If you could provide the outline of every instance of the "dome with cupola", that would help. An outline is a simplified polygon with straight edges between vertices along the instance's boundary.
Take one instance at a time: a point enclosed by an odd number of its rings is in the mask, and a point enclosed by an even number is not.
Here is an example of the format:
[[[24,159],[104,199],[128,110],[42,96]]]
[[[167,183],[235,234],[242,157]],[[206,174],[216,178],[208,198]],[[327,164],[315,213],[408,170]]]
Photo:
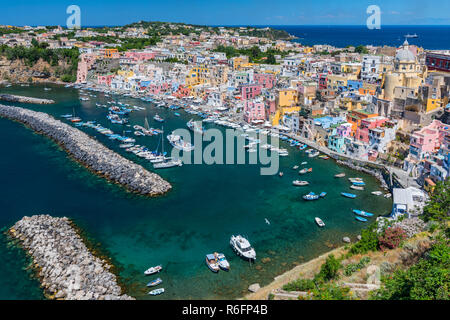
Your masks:
[[[396,61],[407,62],[414,62],[416,61],[416,57],[415,56],[411,50],[409,50],[409,44],[407,40],[406,39],[402,46],[397,52],[395,58]]]

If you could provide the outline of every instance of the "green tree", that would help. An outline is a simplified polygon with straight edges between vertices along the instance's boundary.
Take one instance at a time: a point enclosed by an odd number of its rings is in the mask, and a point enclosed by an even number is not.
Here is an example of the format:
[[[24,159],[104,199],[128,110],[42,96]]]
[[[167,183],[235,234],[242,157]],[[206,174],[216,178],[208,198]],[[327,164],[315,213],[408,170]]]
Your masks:
[[[337,278],[339,269],[341,268],[341,264],[339,260],[335,258],[333,254],[330,254],[327,258],[325,262],[321,267],[320,272],[316,275],[315,280],[320,281],[320,280],[327,281]]]
[[[432,221],[444,221],[449,219],[450,211],[450,180],[447,179],[443,182],[438,182],[435,187],[433,191],[430,195],[430,199],[429,200],[424,208],[422,218],[425,222]]]

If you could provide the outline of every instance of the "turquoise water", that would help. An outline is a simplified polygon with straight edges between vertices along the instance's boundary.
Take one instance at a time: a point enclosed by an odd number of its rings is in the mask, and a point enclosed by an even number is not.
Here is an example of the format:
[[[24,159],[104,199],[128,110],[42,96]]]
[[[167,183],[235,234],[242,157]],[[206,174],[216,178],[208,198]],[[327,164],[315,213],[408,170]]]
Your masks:
[[[10,120],[0,119],[0,163],[3,168],[0,203],[0,227],[7,228],[25,215],[46,214],[71,217],[117,264],[128,293],[140,299],[215,299],[236,298],[247,292],[247,287],[252,283],[268,284],[277,275],[328,250],[331,244],[340,244],[343,236],[350,235],[354,237],[365,224],[355,220],[351,209],[357,208],[383,215],[390,211],[391,201],[371,195],[370,191],[379,190],[379,184],[373,177],[336,165],[332,160],[310,159],[303,152],[284,145],[290,152],[289,157],[279,159],[284,176],[260,176],[258,165],[191,165],[158,171],[160,175],[173,185],[173,190],[163,197],[149,198],[128,193],[120,187],[93,175],[87,170],[73,161],[53,142]],[[95,106],[95,102],[105,103],[111,100],[98,93],[90,101],[80,102],[77,90],[54,86],[52,91],[44,91],[42,86],[25,87],[15,86],[1,91],[18,94],[55,99],[56,104],[43,106],[25,105],[31,109],[44,111],[56,116],[74,111],[84,120],[96,120],[120,134],[123,126],[109,124],[106,119],[106,110]],[[29,262],[19,250],[7,247],[5,238],[2,234],[0,244],[0,255],[8,258],[0,267],[0,299],[40,299],[42,295],[39,284],[26,269]],[[132,112],[129,123],[143,125],[146,113],[151,126],[159,126],[152,118],[157,113],[166,119],[165,132],[186,126],[186,122],[193,117],[180,110],[181,116],[176,118],[170,110],[156,108],[139,100],[122,97],[119,102],[148,107],[146,111]],[[254,265],[235,257],[229,246],[229,236],[238,233],[246,234],[256,250],[258,259]],[[145,277],[142,272],[148,267],[162,263],[164,270],[158,276],[162,278],[166,293],[158,297],[147,296],[146,282],[156,277]],[[205,254],[216,251],[225,253],[231,265],[230,272],[211,273],[204,263]],[[152,165],[119,149],[117,144],[87,128],[81,128],[86,132],[120,153],[151,170]],[[367,184],[366,191],[350,191],[348,179],[334,179],[334,174],[346,171],[347,177],[362,176]],[[310,191],[329,193],[324,200],[306,202],[300,196]],[[290,168],[306,160],[314,172],[300,178],[297,171]],[[137,142],[155,149],[159,137],[138,137]],[[295,187],[291,185],[293,179],[304,179],[310,182],[309,187]],[[315,215],[321,217],[327,225],[320,230],[314,223]],[[355,200],[344,198],[339,194],[343,191],[359,194]],[[222,128],[209,123],[208,127]],[[268,226],[265,217],[272,223]]]

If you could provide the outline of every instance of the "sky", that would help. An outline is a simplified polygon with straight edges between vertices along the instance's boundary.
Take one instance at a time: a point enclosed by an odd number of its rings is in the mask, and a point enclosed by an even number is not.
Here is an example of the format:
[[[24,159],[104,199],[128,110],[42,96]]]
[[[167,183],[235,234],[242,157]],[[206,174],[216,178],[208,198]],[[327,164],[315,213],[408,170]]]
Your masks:
[[[207,25],[365,25],[369,15],[366,11],[369,5],[376,5],[380,7],[381,13],[381,25],[450,25],[450,0],[444,0],[282,0],[156,0],[140,0],[136,1],[118,0],[57,0],[0,0],[0,25],[15,25],[19,26],[28,25],[58,25],[65,26],[68,15],[65,11],[69,5],[78,5],[81,10],[81,26],[122,25],[142,20],[147,21],[156,21],[179,22]]]

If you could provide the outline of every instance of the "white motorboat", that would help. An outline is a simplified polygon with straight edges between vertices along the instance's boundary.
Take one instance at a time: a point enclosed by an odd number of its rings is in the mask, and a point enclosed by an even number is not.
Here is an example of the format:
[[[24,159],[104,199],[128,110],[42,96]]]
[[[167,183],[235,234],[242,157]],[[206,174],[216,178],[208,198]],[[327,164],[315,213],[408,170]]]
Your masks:
[[[144,272],[145,275],[149,275],[160,272],[162,270],[162,266],[161,265],[157,265],[159,266],[151,267],[145,271]]]
[[[206,263],[208,267],[211,271],[216,273],[220,270],[219,265],[217,259],[217,257],[213,254],[207,254],[205,260]]]
[[[161,288],[153,290],[148,293],[150,295],[157,295],[161,294],[165,292],[164,288]]]
[[[182,162],[181,160],[177,160],[173,159],[166,161],[166,160],[162,162],[156,163],[153,164],[154,169],[158,169],[169,168],[178,166],[182,166]]]
[[[294,186],[304,186],[309,185],[309,182],[305,181],[297,180],[295,180],[292,182]]]
[[[318,225],[320,227],[324,227],[325,225],[325,224],[320,218],[316,217],[315,216],[315,221]]]
[[[370,193],[377,196],[379,196],[383,194],[383,192],[381,191],[374,191]]]
[[[194,150],[194,146],[190,143],[189,142],[185,142],[179,135],[174,135],[173,133],[167,136],[167,138],[171,145],[177,149],[187,152]]]
[[[216,256],[218,265],[219,265],[220,269],[227,271],[229,271],[230,267],[230,265],[225,256],[223,253],[215,253],[214,255]]]
[[[256,253],[255,251],[247,239],[240,235],[234,236],[233,234],[230,239],[230,244],[231,248],[235,251],[237,255],[250,260],[255,260],[256,258]]]

